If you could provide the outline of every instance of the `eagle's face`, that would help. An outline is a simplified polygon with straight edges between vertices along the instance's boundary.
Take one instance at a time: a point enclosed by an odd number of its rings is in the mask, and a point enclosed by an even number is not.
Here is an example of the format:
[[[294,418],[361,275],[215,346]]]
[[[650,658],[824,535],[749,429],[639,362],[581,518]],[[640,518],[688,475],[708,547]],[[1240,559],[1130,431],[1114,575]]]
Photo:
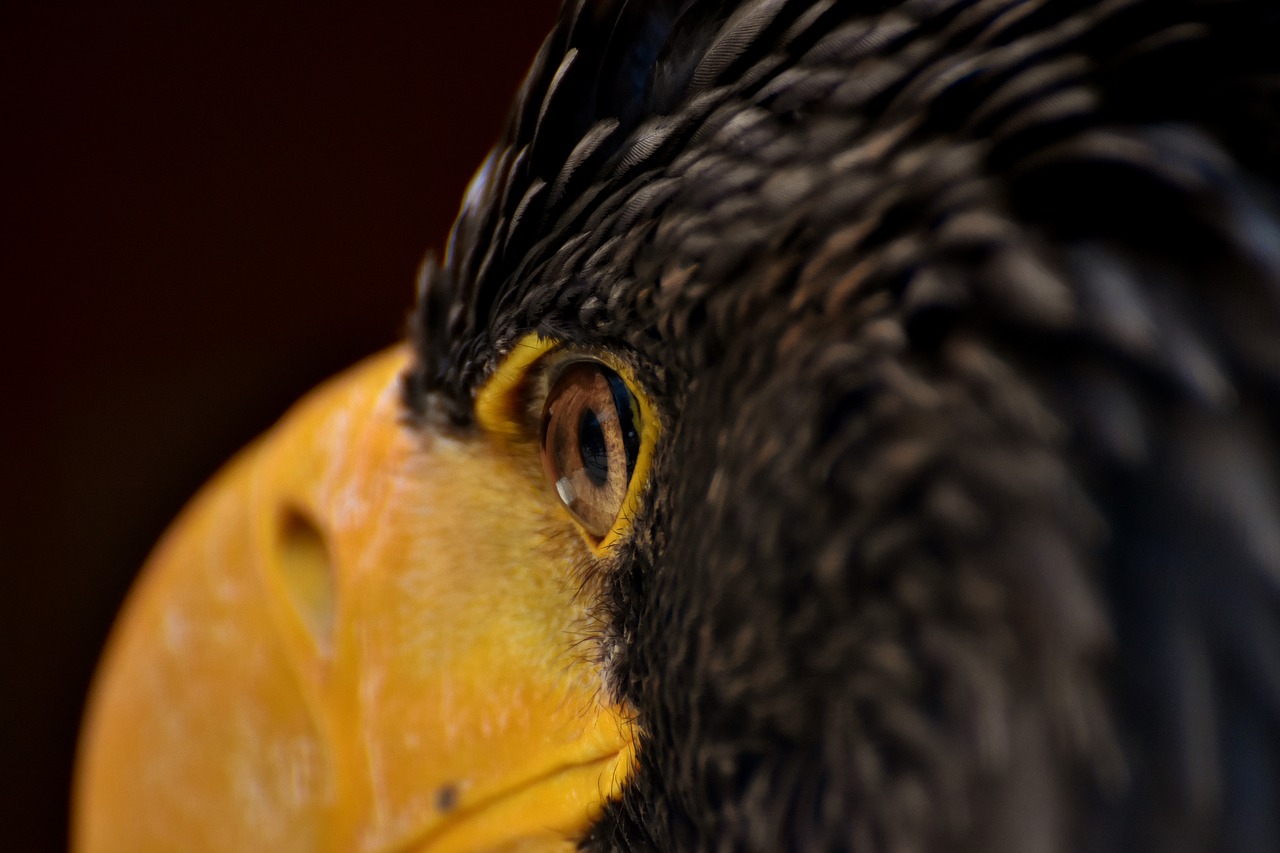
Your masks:
[[[452,850],[843,850],[1265,849],[1279,835],[1280,649],[1280,519],[1276,475],[1280,243],[1274,179],[1276,62],[1264,33],[1280,35],[1276,15],[1245,2],[774,3],[589,3],[568,7],[522,88],[505,135],[472,184],[444,260],[424,263],[410,346],[379,356],[316,392],[199,497],[157,551],[109,649],[88,724],[78,790],[81,848]]]

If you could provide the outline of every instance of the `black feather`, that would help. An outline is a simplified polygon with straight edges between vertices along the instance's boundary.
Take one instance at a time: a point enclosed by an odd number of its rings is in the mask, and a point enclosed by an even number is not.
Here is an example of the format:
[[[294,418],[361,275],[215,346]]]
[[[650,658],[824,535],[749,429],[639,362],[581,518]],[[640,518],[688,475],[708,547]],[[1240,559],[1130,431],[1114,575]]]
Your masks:
[[[571,2],[521,90],[506,130],[461,213],[443,265],[427,261],[415,323],[419,359],[406,387],[411,408],[465,427],[474,390],[515,341],[534,328],[576,344],[610,348],[634,364],[666,427],[632,538],[607,562],[600,644],[610,690],[633,709],[642,736],[637,771],[581,843],[585,850],[1138,851],[1280,850],[1280,50],[1280,11],[1251,0],[755,0],[744,2]]]

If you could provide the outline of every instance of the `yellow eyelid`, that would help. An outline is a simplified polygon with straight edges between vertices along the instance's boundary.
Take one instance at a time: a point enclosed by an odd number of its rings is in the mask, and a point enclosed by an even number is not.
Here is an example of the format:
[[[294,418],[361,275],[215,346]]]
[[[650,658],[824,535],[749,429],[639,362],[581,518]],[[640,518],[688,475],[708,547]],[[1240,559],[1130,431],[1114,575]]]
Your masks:
[[[528,443],[530,439],[528,418],[521,392],[531,371],[543,358],[561,349],[561,342],[533,332],[521,339],[499,365],[496,371],[477,391],[474,407],[477,423],[482,430],[508,446]],[[629,532],[640,503],[661,429],[657,413],[640,390],[628,365],[606,351],[585,353],[584,357],[599,361],[622,377],[631,393],[641,427],[640,446],[628,487],[613,526],[598,542],[574,520],[590,550],[598,557],[606,556]],[[566,515],[572,519],[568,509],[560,504]]]

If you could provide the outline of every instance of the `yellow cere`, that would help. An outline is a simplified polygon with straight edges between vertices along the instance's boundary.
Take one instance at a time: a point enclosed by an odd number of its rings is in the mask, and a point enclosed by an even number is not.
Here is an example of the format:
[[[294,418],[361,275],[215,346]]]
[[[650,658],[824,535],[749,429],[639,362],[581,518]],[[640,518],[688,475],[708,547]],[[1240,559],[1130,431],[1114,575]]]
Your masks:
[[[474,408],[478,425],[490,436],[509,445],[528,445],[531,453],[537,442],[536,425],[530,423],[527,393],[533,378],[550,363],[577,357],[598,361],[618,374],[626,384],[638,409],[636,414],[640,429],[640,446],[627,492],[612,528],[602,539],[597,539],[574,521],[588,547],[595,556],[604,557],[629,534],[646,485],[661,427],[657,413],[635,379],[630,366],[607,350],[577,351],[559,341],[532,332],[519,341],[477,393]],[[571,513],[557,500],[567,517],[572,518]],[[540,412],[543,401],[538,398],[536,407]]]

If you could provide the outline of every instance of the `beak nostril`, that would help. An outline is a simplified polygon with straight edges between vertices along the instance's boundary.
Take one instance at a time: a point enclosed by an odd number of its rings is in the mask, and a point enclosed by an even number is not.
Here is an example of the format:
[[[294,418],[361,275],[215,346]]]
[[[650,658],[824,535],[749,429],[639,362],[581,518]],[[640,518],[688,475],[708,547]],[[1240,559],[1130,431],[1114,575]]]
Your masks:
[[[334,568],[325,536],[314,521],[303,511],[295,507],[287,507],[281,516],[278,543],[278,562],[280,577],[288,591],[292,604],[322,655],[327,657],[332,651],[335,608],[335,587]]]

